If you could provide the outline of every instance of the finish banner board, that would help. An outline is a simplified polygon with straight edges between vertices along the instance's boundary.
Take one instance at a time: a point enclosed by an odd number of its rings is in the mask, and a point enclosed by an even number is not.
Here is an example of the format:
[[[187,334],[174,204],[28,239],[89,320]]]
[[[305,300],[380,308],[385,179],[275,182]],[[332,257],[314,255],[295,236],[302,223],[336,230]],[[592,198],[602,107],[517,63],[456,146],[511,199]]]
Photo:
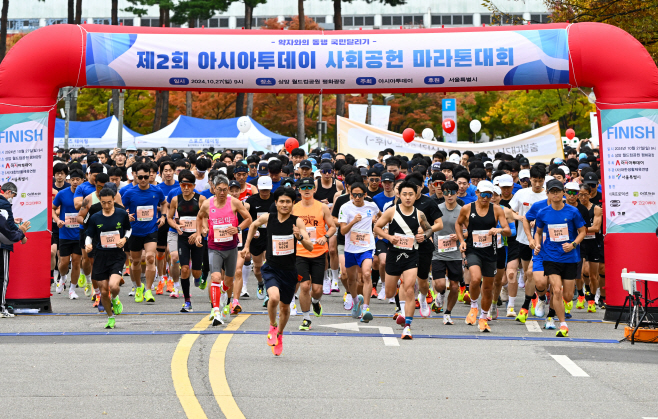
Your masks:
[[[601,127],[603,171],[602,175],[605,188],[606,233],[655,233],[658,226],[658,161],[658,109],[614,109],[612,110],[601,110]]]
[[[271,31],[248,35],[224,34],[144,34],[88,33],[86,40],[86,77],[88,86],[199,89],[251,90],[266,90],[278,92],[303,89],[328,91],[349,89],[378,91],[458,88],[463,89],[491,86],[540,86],[567,85],[569,80],[567,29],[532,30],[476,32],[431,32],[398,34],[363,31],[358,34],[300,33],[293,31]]]
[[[33,113],[21,113],[0,115],[0,183],[13,182],[17,188],[17,195],[13,200],[12,206],[14,218],[31,222],[30,232],[44,231],[48,229],[48,212],[52,206],[47,196],[50,183],[43,180],[50,179],[48,168],[48,155],[52,150],[52,146],[48,147],[48,112],[35,112]]]
[[[388,148],[392,148],[396,154],[405,155],[411,158],[416,153],[431,156],[437,151],[442,150],[446,151],[455,150],[465,151],[470,150],[476,153],[485,152],[492,160],[497,152],[502,152],[513,155],[521,153],[532,163],[537,162],[548,162],[553,158],[564,158],[564,153],[559,126],[557,122],[545,126],[510,138],[484,143],[471,143],[467,142],[449,143],[430,141],[426,141],[419,137],[410,143],[406,143],[400,134],[357,122],[343,117],[337,117],[338,139],[338,151],[346,154],[350,153],[356,158],[365,158],[372,159],[376,152]]]

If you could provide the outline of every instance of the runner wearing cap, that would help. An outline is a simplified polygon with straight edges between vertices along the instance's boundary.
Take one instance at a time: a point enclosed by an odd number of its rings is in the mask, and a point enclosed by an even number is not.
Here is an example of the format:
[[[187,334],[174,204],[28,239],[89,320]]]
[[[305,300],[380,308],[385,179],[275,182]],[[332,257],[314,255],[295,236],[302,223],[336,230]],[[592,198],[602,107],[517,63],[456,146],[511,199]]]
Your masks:
[[[460,250],[466,254],[466,259],[471,277],[470,290],[471,308],[465,322],[470,325],[475,325],[477,317],[478,305],[477,299],[480,293],[480,284],[482,280],[482,305],[478,327],[481,332],[490,332],[491,330],[487,322],[488,312],[492,302],[494,277],[496,273],[496,236],[500,234],[506,237],[511,236],[511,231],[502,208],[491,203],[494,191],[493,183],[487,181],[480,181],[476,193],[477,199],[474,203],[466,204],[460,211],[456,227],[456,235],[460,243]],[[462,230],[466,226],[468,234],[466,239],[464,239]],[[498,223],[502,227],[497,227]]]
[[[375,169],[369,169],[367,173],[367,189],[366,194],[372,198],[383,191],[383,188],[380,186],[381,182],[381,177],[379,172]]]
[[[246,256],[246,249],[251,247],[251,242],[262,226],[267,226],[267,230],[262,234],[265,238],[266,244],[267,261],[263,266],[262,271],[268,295],[268,302],[267,306],[270,323],[267,339],[267,344],[272,347],[272,351],[276,356],[280,356],[282,352],[282,336],[290,315],[290,304],[294,299],[295,289],[300,279],[296,267],[296,253],[298,241],[308,252],[312,252],[314,248],[307,232],[303,220],[292,214],[295,197],[295,192],[290,189],[282,188],[275,195],[277,213],[266,213],[258,217],[253,223],[246,240],[242,256]],[[279,311],[279,318],[277,323],[277,307]]]
[[[308,177],[313,178],[314,170],[315,168],[313,162],[310,160],[304,160],[300,163],[299,164],[299,168],[300,178],[303,178]]]
[[[210,316],[214,327],[224,323],[230,318],[230,309],[228,305],[228,292],[233,285],[233,278],[236,272],[238,236],[243,228],[247,228],[251,223],[252,219],[242,202],[231,197],[229,193],[229,180],[222,173],[211,179],[215,195],[201,204],[196,221],[200,233],[196,237],[196,243],[199,248],[202,244],[202,236],[208,236],[208,249],[212,282],[210,291],[213,310]],[[243,222],[238,222],[237,213],[243,216]]]
[[[494,205],[499,205],[503,210],[511,231],[511,234],[508,238],[498,234],[496,243],[497,253],[497,270],[494,279],[493,301],[491,305],[489,318],[495,321],[498,317],[498,300],[500,296],[503,284],[503,279],[506,273],[506,269],[509,262],[509,241],[516,236],[516,221],[515,217],[519,217],[512,210],[506,207],[501,204],[502,191],[500,186],[494,184],[494,194],[491,201]],[[500,177],[497,177],[494,182],[498,181]],[[501,228],[500,223],[496,227]]]
[[[555,311],[560,322],[560,327],[556,334],[557,337],[568,337],[568,327],[566,322],[563,302],[563,295],[573,296],[577,266],[580,256],[578,247],[582,242],[587,233],[585,222],[577,209],[570,205],[565,205],[563,200],[564,194],[564,187],[560,181],[554,179],[547,182],[548,198],[549,206],[539,211],[535,223],[536,229],[534,237],[535,246],[534,253],[538,254],[544,249],[543,260],[544,273],[548,278],[551,288],[552,301],[551,308]],[[545,276],[535,276],[537,292],[545,291],[548,284]],[[542,240],[543,230],[547,231],[546,238]]]
[[[156,261],[157,274],[156,279],[157,284],[156,295],[162,295],[166,283],[167,290],[172,298],[177,298],[180,284],[176,285],[171,277],[167,278],[166,262],[167,256],[167,239],[170,227],[166,221],[163,225],[158,228],[158,233]],[[179,188],[179,183],[174,177],[176,166],[172,161],[165,161],[159,165],[160,174],[163,181],[156,186],[163,192],[165,199],[172,190]],[[168,210],[168,201],[165,207],[165,212],[161,215],[166,218]]]
[[[520,254],[520,245],[517,239],[517,233],[519,226],[518,221],[514,221],[514,225],[515,233],[507,238],[507,263],[505,271],[505,277],[503,280],[504,287],[502,288],[503,300],[507,300],[507,305],[506,316],[515,318],[517,314],[514,306],[518,291],[519,284],[517,278]],[[512,176],[508,174],[504,174],[494,178],[501,190],[500,205],[511,210],[510,203],[514,195],[513,189],[515,184]],[[494,293],[494,298],[499,297]]]
[[[315,180],[316,188],[314,198],[327,205],[330,211],[333,207],[336,194],[343,191],[344,187],[342,183],[335,180],[334,164],[328,162],[320,164],[321,180]],[[329,247],[329,271],[325,272],[325,277],[323,281],[323,294],[329,294],[332,292],[341,292],[338,285],[339,277],[339,270],[340,262],[338,252],[338,235],[333,235],[329,240],[328,249]],[[306,174],[312,172],[307,168],[311,161],[305,160],[300,164],[301,178],[313,176]]]
[[[325,270],[329,239],[334,235],[336,228],[330,211],[327,205],[315,199],[316,183],[310,178],[302,178],[297,186],[302,200],[294,205],[292,214],[303,221],[313,247],[311,252],[304,247],[296,247],[296,267],[301,280],[299,296],[299,302],[303,315],[303,320],[299,330],[310,330],[311,326],[310,314],[311,306],[316,317],[321,316],[323,311],[320,302],[323,292],[323,282],[326,287]]]
[[[380,300],[386,300],[385,281],[386,273],[385,269],[388,246],[388,241],[380,236],[376,236],[376,244],[375,257],[373,260],[373,266],[379,270],[379,274],[382,284],[381,288],[377,297]],[[394,185],[395,187],[395,178],[393,174],[388,172],[386,172],[381,175],[381,183],[384,190],[372,198],[377,205],[380,211],[383,212],[385,205],[394,200],[396,195]],[[388,230],[388,226],[384,226],[384,230]]]
[[[236,267],[236,274],[232,288],[229,296],[231,300],[230,310],[232,314],[236,315],[242,311],[239,299],[242,297],[248,298],[249,294],[247,288],[248,277],[251,270],[251,257],[245,258],[242,256],[243,244],[246,239],[247,228],[238,235],[238,253]],[[236,199],[240,199],[241,190],[241,186],[239,182],[232,179],[229,183],[229,194]],[[243,222],[243,217],[238,212],[238,223]],[[249,210],[249,204],[243,203],[246,209]]]
[[[239,199],[244,202],[249,196],[254,195],[258,193],[257,187],[251,184],[247,183],[248,171],[248,167],[241,163],[239,163],[234,167],[233,175],[235,179],[240,185],[240,192],[238,198]]]
[[[600,187],[598,175],[593,172],[589,172],[584,175],[583,183],[589,185],[591,189],[590,192],[590,201],[595,205],[601,208],[603,207],[602,201],[603,199],[602,193],[599,189]],[[599,279],[598,288],[595,297],[595,301],[598,300],[599,306],[604,308],[605,294],[605,274],[604,253],[603,236],[600,234],[600,252],[599,273]],[[598,297],[600,292],[600,298]]]
[[[246,160],[248,168],[248,172],[246,182],[255,186],[251,181],[257,180],[259,175],[258,172],[258,168],[260,159],[255,155],[251,155],[247,156]]]
[[[587,312],[596,312],[595,296],[599,285],[599,265],[602,261],[603,249],[603,236],[600,231],[602,223],[602,212],[601,208],[591,202],[592,187],[585,183],[580,185],[580,189],[578,194],[579,202],[578,208],[586,223],[587,233],[580,246],[581,257],[587,262],[583,264],[583,273],[584,279],[589,279],[585,285],[585,295],[581,300],[582,288],[582,284],[580,284],[578,289],[579,295],[576,308],[580,309],[584,308],[584,300],[587,300]]]
[[[258,283],[258,288],[257,297],[262,300],[266,298],[266,294],[260,268],[263,264],[265,251],[267,250],[266,231],[267,225],[265,224],[258,227],[248,248],[245,258],[251,255],[254,267],[253,270]],[[258,180],[258,194],[251,196],[244,202],[249,205],[248,209],[251,219],[255,220],[264,214],[268,213],[271,206],[274,202],[274,197],[271,193],[272,185],[271,179],[267,176],[261,176]]]

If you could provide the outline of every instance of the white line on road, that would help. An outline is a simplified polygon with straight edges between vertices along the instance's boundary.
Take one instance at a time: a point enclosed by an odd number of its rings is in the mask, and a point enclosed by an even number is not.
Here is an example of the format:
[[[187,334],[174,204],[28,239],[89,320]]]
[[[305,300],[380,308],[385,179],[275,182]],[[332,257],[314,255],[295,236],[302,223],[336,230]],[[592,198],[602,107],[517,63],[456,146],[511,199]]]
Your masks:
[[[392,327],[370,326],[362,325],[355,322],[350,323],[344,323],[324,325],[318,325],[322,327],[327,327],[358,332],[360,328],[378,329],[380,334],[386,334],[391,335],[394,333]],[[400,346],[397,338],[390,336],[382,336],[385,346]]]
[[[383,337],[384,342],[386,347],[387,346],[400,346],[398,339],[395,337]],[[385,334],[392,334],[394,333],[392,327],[379,327],[379,329],[380,333]]]
[[[573,377],[590,377],[587,373],[575,364],[568,356],[564,355],[550,355],[555,360],[570,373]]]
[[[530,332],[540,333],[543,331],[542,330],[537,321],[526,321],[525,325],[526,325],[527,330]]]

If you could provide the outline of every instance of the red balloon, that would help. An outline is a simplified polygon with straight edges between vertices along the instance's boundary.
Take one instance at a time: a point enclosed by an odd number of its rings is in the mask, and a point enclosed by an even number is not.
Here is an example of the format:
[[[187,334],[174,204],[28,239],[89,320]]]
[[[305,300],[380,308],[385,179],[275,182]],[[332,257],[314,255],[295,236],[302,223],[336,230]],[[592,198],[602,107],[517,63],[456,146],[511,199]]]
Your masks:
[[[442,124],[443,128],[443,129],[446,133],[450,134],[455,130],[456,126],[456,124],[454,120],[450,119],[445,119]]]
[[[408,128],[404,130],[402,135],[405,142],[408,143],[412,142],[414,140],[415,136],[415,132],[412,128]]]
[[[566,130],[566,137],[570,140],[574,138],[575,136],[575,131],[572,129],[570,128]]]
[[[293,138],[288,138],[285,143],[285,148],[289,153],[293,151],[292,150],[299,147],[299,143],[297,139]]]

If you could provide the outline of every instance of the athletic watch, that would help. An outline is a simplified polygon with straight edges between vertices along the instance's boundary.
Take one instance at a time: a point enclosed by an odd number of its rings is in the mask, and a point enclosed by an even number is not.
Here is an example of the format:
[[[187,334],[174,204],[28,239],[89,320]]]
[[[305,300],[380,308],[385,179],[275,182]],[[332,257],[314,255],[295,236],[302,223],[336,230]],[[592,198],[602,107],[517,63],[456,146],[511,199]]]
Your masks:
[[[237,229],[239,234],[240,232],[241,234],[242,229],[238,226]]]

